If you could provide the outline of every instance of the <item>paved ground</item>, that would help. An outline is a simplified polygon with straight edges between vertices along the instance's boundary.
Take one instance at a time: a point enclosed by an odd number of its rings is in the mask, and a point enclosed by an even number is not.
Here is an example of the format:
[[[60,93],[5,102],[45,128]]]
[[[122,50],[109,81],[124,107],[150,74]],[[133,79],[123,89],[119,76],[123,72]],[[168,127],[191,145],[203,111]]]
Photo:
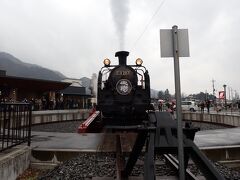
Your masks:
[[[104,134],[99,133],[95,134],[91,133],[87,134],[69,133],[44,132],[33,131],[32,133],[33,137],[31,147],[39,149],[69,149],[81,151],[92,150],[97,150],[97,146],[100,144]],[[226,128],[228,129],[223,129],[209,130],[197,132],[195,138],[195,142],[200,148],[202,147],[231,146],[240,146],[240,128]]]
[[[238,128],[231,128],[221,129],[211,130],[201,131],[197,132],[195,139],[195,143],[200,147],[206,147],[225,146],[240,146],[240,127],[236,127]]]
[[[60,150],[63,149],[83,151],[96,150],[102,139],[103,134],[95,134],[91,133],[87,134],[69,133],[48,132],[39,132],[33,131],[32,134],[33,138],[32,139],[31,147],[35,149],[41,150],[48,149],[56,149]]]

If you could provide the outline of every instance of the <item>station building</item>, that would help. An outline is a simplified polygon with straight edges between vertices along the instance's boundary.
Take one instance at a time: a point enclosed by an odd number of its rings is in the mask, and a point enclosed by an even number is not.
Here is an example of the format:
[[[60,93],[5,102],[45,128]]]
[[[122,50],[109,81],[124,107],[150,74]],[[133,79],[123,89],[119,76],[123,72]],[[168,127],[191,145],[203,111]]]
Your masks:
[[[92,96],[91,92],[88,88],[81,86],[76,87],[73,82],[69,81],[61,82],[63,81],[54,81],[39,79],[27,78],[23,77],[9,76],[6,75],[6,71],[0,70],[0,102],[31,102],[34,106],[34,110],[56,109],[83,108],[87,108],[91,107],[91,100]]]
[[[91,80],[87,78],[85,78],[85,81],[84,81],[80,79],[66,78],[68,79],[64,79],[63,82],[67,82],[72,84],[66,88],[59,91],[59,95],[62,96],[64,101],[69,103],[68,104],[69,108],[76,108],[87,109],[92,107],[92,102],[91,100],[93,95],[92,92],[90,85]]]
[[[68,82],[72,84],[67,88],[61,91],[65,96],[65,100],[68,96],[68,98],[73,98],[81,101],[81,106],[85,108],[90,108],[94,106],[94,104],[97,104],[97,98],[96,100],[97,92],[97,76],[94,72],[91,77],[91,79],[86,77],[80,78],[81,79],[68,78],[63,80],[63,82]]]

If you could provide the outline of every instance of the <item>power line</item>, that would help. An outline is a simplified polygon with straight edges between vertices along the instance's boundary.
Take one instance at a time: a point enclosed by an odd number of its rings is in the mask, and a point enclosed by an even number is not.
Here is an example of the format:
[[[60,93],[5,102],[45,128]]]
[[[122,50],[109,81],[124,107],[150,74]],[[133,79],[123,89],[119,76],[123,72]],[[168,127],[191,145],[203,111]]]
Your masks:
[[[141,38],[146,31],[149,26],[151,23],[151,22],[157,14],[160,9],[163,5],[165,1],[166,0],[163,0],[160,4],[155,12],[145,27],[143,31],[139,36],[135,42],[134,43],[131,49],[133,49],[136,45],[137,43]]]

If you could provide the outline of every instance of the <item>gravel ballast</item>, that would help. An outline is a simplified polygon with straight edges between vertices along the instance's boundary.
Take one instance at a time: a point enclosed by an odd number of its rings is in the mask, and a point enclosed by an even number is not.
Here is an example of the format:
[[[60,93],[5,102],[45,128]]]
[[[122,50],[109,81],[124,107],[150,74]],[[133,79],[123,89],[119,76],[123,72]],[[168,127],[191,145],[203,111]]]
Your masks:
[[[116,177],[115,163],[115,154],[109,153],[83,153],[78,155],[79,156],[69,160],[58,166],[49,172],[37,178],[43,180],[47,179],[60,180],[71,179],[76,180],[87,179],[91,179],[94,177]],[[56,132],[69,133],[73,133],[77,132],[77,129],[82,121],[73,121],[69,122],[52,123],[41,125],[36,125],[32,127],[32,131]],[[240,179],[240,173],[221,164],[215,162],[214,164],[222,175],[227,179]],[[156,168],[156,176],[170,176],[177,174],[172,169],[163,163],[157,163]],[[214,124],[202,123],[197,123],[193,122],[192,125],[195,127],[200,127],[200,130],[206,130],[226,128],[225,126],[218,125]],[[137,164],[134,168],[131,176],[143,176],[143,160],[141,158],[138,162],[142,162]],[[188,166],[195,175],[201,175],[201,173],[193,164]]]

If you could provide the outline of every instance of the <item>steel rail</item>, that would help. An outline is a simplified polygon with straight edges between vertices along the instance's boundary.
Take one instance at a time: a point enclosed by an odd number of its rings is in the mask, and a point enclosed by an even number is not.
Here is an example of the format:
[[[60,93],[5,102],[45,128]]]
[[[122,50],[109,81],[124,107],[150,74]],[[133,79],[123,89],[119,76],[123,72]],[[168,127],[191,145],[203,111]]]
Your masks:
[[[165,154],[163,155],[167,162],[177,171],[179,170],[179,163],[178,161],[173,155],[169,154]],[[189,169],[186,169],[186,179],[191,180],[199,180],[199,178],[198,178],[192,173],[191,173]]]

